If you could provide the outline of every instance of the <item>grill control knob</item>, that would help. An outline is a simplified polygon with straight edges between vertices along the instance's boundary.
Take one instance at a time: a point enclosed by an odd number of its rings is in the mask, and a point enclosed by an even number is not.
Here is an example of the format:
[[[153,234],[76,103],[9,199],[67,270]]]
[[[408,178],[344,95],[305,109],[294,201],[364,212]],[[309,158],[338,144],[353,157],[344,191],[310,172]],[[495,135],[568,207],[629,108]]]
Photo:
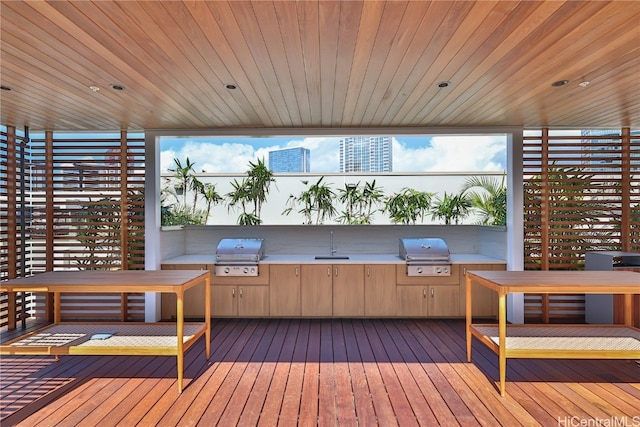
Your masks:
[[[422,267],[418,267],[416,270],[418,274],[422,274],[423,273],[423,269]]]
[[[438,274],[442,274],[440,273],[442,272],[440,267],[437,267],[436,269],[436,273]]]
[[[224,273],[226,274],[230,273],[230,269],[229,267],[225,267],[224,269]]]
[[[243,272],[245,274],[247,274],[249,272],[249,268],[248,267],[244,267]]]

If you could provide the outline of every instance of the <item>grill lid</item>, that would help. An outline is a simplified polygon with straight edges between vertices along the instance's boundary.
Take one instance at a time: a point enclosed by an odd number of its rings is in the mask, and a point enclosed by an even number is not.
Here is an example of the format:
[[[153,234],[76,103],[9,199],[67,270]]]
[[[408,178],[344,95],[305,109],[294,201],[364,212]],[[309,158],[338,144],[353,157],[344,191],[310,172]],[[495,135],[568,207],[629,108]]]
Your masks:
[[[442,238],[405,238],[400,239],[399,250],[399,256],[409,262],[416,262],[420,261],[427,262],[449,262],[450,258],[450,252],[446,243]]]
[[[221,239],[216,249],[216,263],[225,262],[229,263],[248,262],[256,263],[263,257],[264,251],[263,245],[264,239],[239,239],[226,238]]]

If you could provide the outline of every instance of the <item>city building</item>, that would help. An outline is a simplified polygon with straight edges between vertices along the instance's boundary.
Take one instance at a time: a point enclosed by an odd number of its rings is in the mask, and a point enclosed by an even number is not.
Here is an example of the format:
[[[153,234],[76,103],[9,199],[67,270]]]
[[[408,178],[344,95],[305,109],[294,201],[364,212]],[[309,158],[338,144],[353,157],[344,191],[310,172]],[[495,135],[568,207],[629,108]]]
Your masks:
[[[310,150],[302,147],[297,147],[271,151],[269,153],[269,169],[274,172],[310,172]]]
[[[392,151],[391,138],[387,136],[359,136],[343,138],[340,142],[340,172],[392,172]]]

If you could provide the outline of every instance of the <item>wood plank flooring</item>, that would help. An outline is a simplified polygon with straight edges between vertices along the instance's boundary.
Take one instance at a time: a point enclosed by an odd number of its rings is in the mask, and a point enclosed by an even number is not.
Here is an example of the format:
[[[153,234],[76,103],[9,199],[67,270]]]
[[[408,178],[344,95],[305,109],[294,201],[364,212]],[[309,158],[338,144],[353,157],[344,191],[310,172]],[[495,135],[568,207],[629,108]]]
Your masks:
[[[0,424],[27,426],[215,426],[336,426],[475,426],[640,425],[640,365],[636,362],[599,360],[508,360],[507,397],[501,398],[497,390],[497,356],[474,340],[474,363],[466,363],[464,322],[460,320],[245,320],[216,320],[212,327],[212,358],[206,362],[202,340],[185,354],[185,391],[179,396],[176,391],[175,357],[149,357],[66,356],[57,361],[51,356],[3,356],[0,362]]]

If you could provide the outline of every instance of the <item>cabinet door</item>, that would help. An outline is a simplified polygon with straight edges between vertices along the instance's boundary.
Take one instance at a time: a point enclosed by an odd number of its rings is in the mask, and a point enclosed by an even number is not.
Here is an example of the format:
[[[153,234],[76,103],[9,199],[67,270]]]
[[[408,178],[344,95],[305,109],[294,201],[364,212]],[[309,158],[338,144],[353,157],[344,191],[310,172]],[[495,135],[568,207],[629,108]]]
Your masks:
[[[364,316],[364,300],[365,296],[364,285],[364,276],[363,265],[342,264],[332,266],[333,272],[333,316]]]
[[[474,317],[497,317],[497,293],[490,289],[473,283],[472,288],[472,313]],[[466,272],[470,270],[477,270],[481,271],[490,270],[505,270],[506,266],[503,264],[467,264],[460,267],[460,315],[466,316]]]
[[[204,318],[205,311],[204,294],[204,283],[201,283],[186,291],[184,295],[184,314],[185,318]],[[167,320],[176,318],[176,295],[172,293],[163,293],[161,296],[161,318]],[[165,264],[161,265],[161,270],[207,270],[207,264]]]
[[[257,285],[246,286],[238,287],[237,295],[238,313],[240,317],[269,317],[269,286]]]
[[[279,265],[275,264],[270,266],[269,292],[270,304],[270,315],[275,317],[282,316],[300,316],[301,312],[300,275],[300,266],[285,264]]]
[[[238,315],[237,290],[235,286],[229,285],[215,285],[211,287],[211,311],[213,317],[229,317]]]
[[[396,313],[396,269],[394,265],[380,265],[365,265],[365,300],[364,304],[365,310],[365,316],[394,316]]]
[[[451,285],[443,285],[441,286],[429,286],[427,295],[428,307],[428,315],[431,317],[459,317],[459,287]]]
[[[397,301],[397,316],[404,317],[419,317],[426,316],[428,308],[427,301],[427,296],[428,290],[426,286],[408,285],[400,285],[396,287]]]
[[[332,301],[332,266],[324,264],[306,264],[301,266],[301,316],[332,316],[333,312]]]

